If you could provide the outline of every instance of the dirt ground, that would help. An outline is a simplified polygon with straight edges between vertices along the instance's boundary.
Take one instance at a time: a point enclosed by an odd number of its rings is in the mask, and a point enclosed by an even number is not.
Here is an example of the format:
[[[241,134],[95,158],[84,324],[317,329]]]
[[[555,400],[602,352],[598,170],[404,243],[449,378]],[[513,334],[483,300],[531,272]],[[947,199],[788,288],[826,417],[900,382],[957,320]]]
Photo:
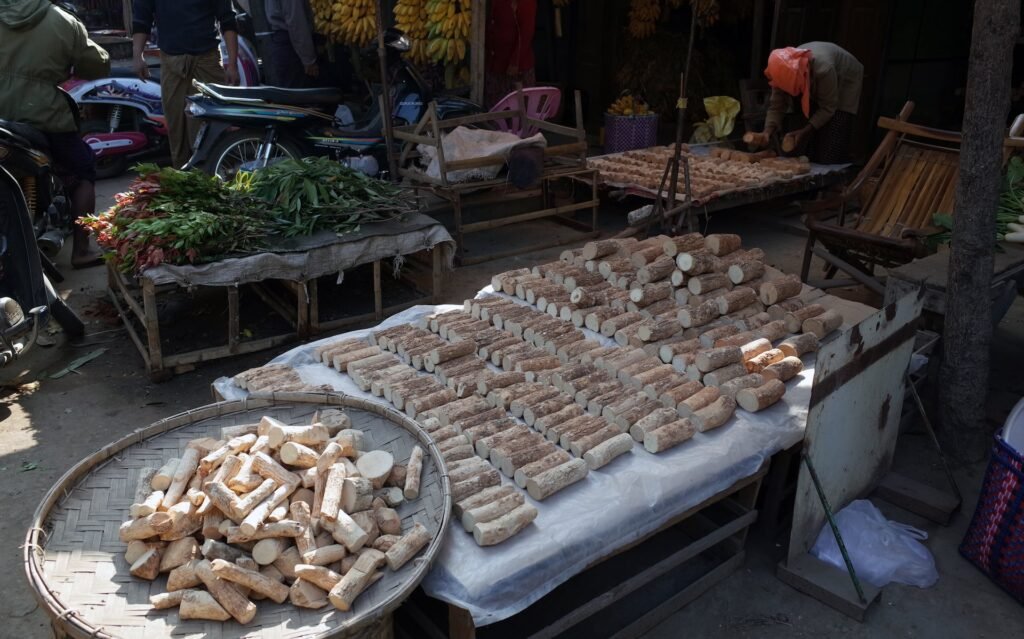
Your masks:
[[[61,257],[67,280],[59,287],[87,322],[88,337],[75,345],[54,334],[57,345],[38,349],[0,374],[7,385],[0,396],[0,528],[0,538],[7,540],[0,552],[0,616],[8,621],[0,636],[31,639],[50,636],[50,620],[37,605],[25,580],[21,546],[34,511],[48,489],[75,463],[113,440],[162,418],[212,401],[209,386],[214,379],[262,364],[289,347],[213,362],[156,385],[145,376],[141,359],[106,300],[103,268],[71,271],[65,255]],[[949,527],[936,526],[889,505],[882,505],[888,516],[927,529],[940,573],[939,584],[928,590],[889,585],[862,625],[780,583],[773,572],[783,549],[773,540],[753,536],[745,567],[649,633],[653,637],[677,637],[684,633],[699,637],[995,637],[1024,636],[1023,608],[960,557],[956,550],[973,511],[984,470],[984,462],[958,468],[956,473],[967,502]],[[714,216],[707,230],[727,230],[742,234],[747,245],[763,247],[773,264],[792,273],[798,270],[804,239],[783,229],[784,210],[770,206]],[[998,330],[993,351],[993,373],[989,417],[995,429],[1024,391],[1024,382],[1017,365],[1024,353],[1024,303],[1019,298]],[[561,249],[556,248],[460,269],[447,276],[445,302],[458,302],[488,283],[491,273],[553,259]],[[912,476],[938,481],[937,462],[921,433],[914,430],[902,437],[896,465]],[[619,228],[627,207],[609,204],[601,213],[605,230]],[[102,350],[95,359],[56,379],[51,377],[75,359]],[[104,202],[128,183],[124,177],[99,185]],[[539,237],[552,231],[543,223],[516,229],[517,235]],[[498,232],[478,250],[494,250],[512,240]]]

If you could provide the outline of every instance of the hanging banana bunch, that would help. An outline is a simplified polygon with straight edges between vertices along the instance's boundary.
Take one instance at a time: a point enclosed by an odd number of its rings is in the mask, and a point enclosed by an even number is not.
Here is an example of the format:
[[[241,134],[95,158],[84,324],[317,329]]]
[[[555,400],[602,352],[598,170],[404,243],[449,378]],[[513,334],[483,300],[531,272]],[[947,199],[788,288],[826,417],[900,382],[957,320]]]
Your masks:
[[[314,13],[315,30],[328,37],[331,42],[357,46],[363,46],[370,42],[376,34],[376,0],[339,0],[332,2],[328,0],[311,0],[311,6]]]
[[[629,12],[628,32],[633,38],[640,39],[646,38],[654,35],[656,28],[656,23],[660,15],[661,10],[659,0],[632,0]]]
[[[465,58],[468,48],[468,39],[472,20],[471,11],[471,0],[426,0],[428,43],[427,53],[433,61],[450,65],[461,61]]]
[[[413,63],[419,66],[427,64],[430,59],[427,53],[429,43],[428,38],[426,0],[397,0],[394,7],[395,25],[406,34],[410,41],[411,49],[406,55]]]

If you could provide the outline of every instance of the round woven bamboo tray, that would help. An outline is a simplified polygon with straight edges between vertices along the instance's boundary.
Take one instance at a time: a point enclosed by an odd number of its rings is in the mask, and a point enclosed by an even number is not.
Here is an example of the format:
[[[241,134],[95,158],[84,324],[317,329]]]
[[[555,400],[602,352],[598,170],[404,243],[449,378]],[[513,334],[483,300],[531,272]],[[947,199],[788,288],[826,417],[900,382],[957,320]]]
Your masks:
[[[449,480],[439,451],[415,421],[387,407],[344,395],[311,393],[279,393],[242,400],[216,403],[167,418],[107,446],[73,467],[51,488],[36,511],[24,545],[24,562],[28,579],[43,608],[52,616],[55,632],[75,637],[158,639],[171,636],[309,638],[378,636],[390,631],[390,613],[404,601],[425,576],[439,551],[450,518],[451,498]],[[383,578],[360,595],[350,612],[341,612],[330,606],[316,611],[265,600],[257,602],[258,614],[251,623],[243,626],[235,622],[179,621],[176,609],[152,610],[149,595],[165,592],[166,574],[151,582],[132,577],[123,555],[125,544],[119,540],[118,528],[127,518],[141,468],[159,468],[166,460],[180,455],[190,439],[208,436],[218,439],[222,426],[255,423],[265,414],[295,425],[309,423],[315,410],[329,407],[345,409],[354,427],[364,431],[372,447],[390,451],[398,463],[405,463],[416,444],[425,450],[420,498],[397,507],[406,531],[415,521],[426,525],[434,536],[429,546],[397,572],[386,570]]]

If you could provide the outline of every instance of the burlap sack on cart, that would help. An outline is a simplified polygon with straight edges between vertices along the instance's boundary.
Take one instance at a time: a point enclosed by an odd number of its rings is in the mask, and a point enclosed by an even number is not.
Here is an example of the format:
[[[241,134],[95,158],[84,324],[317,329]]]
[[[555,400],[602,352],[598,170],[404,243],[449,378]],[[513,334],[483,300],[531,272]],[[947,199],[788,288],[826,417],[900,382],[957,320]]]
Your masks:
[[[507,157],[511,149],[527,146],[546,147],[547,143],[541,132],[527,138],[521,138],[515,134],[506,132],[471,128],[460,126],[442,136],[442,148],[446,162],[495,156]],[[447,172],[447,181],[452,182],[466,182],[474,180],[487,180],[495,178],[504,166],[496,164],[488,166]],[[440,166],[435,147],[422,144],[417,148],[428,162],[426,176],[440,179]]]

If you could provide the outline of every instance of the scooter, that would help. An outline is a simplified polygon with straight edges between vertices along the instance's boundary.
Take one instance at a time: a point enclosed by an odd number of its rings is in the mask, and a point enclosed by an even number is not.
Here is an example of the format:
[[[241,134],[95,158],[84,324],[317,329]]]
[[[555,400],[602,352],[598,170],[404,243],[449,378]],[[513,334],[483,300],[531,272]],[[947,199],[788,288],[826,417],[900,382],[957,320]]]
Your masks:
[[[96,156],[97,178],[102,179],[114,177],[124,172],[130,165],[145,158],[168,154],[167,129],[163,110],[159,80],[159,63],[149,64],[150,78],[139,79],[131,68],[113,68],[111,77],[87,81],[73,78],[61,86],[72,96],[83,114],[82,134]],[[241,86],[255,86],[259,84],[258,59],[251,43],[239,36],[237,64]],[[221,47],[222,60],[227,60],[227,52],[222,42]]]
[[[0,367],[6,366],[27,352],[35,343],[40,327],[46,323],[48,316],[47,296],[45,280],[38,257],[27,206],[17,181],[0,166]],[[6,149],[4,142],[0,138],[0,158]]]
[[[56,177],[49,172],[50,160],[46,152],[46,137],[28,125],[0,120],[0,366],[5,366],[23,354],[35,343],[38,332],[51,315],[70,336],[77,337],[84,334],[84,323],[55,291],[43,265],[49,262],[41,253],[37,241],[39,229],[47,224],[47,214],[32,209],[20,185],[28,176],[36,181],[28,181],[38,187],[38,180],[57,181]],[[58,192],[58,181],[54,183],[52,194]],[[51,202],[53,208],[61,203]]]
[[[379,91],[371,87],[370,96],[363,104],[343,103],[341,90],[334,88],[292,89],[272,87],[242,88],[194,82],[200,94],[189,97],[187,109],[202,125],[187,167],[197,167],[228,181],[240,170],[254,170],[280,159],[318,155],[331,157],[370,176],[379,176],[387,163],[382,114],[377,103]],[[395,126],[419,122],[434,97],[417,70],[400,55],[409,49],[410,42],[401,31],[391,28],[385,32],[386,62],[392,90],[392,120]],[[483,110],[479,105],[461,98],[444,96],[436,99],[438,117],[447,118],[475,114]],[[362,53],[368,58],[376,51],[367,49]]]

